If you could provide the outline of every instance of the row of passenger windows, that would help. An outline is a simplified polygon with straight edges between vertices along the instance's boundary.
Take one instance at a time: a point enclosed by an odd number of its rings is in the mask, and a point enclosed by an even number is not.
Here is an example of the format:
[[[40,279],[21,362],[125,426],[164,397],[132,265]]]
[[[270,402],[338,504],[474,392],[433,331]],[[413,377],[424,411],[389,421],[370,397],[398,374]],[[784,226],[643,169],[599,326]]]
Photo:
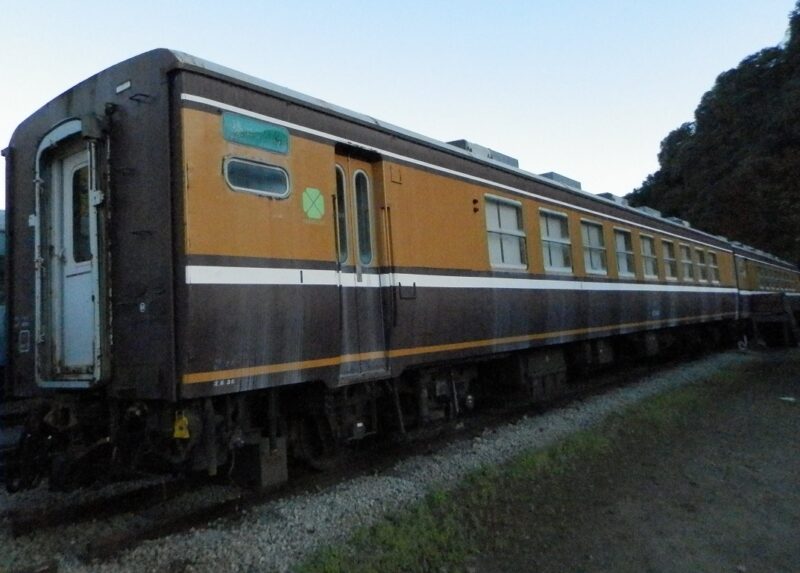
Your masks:
[[[776,291],[789,291],[797,289],[799,285],[796,276],[789,272],[765,267],[758,267],[758,278],[759,288]]]
[[[663,265],[664,275],[668,280],[701,281],[720,282],[720,273],[716,253],[680,244],[676,253],[674,242],[661,239],[662,252],[660,257],[653,237],[641,235],[640,240],[642,268],[645,278],[658,279],[660,266]],[[527,269],[526,237],[522,217],[522,204],[517,201],[486,195],[486,221],[490,260],[493,267]],[[541,208],[539,214],[542,252],[545,271],[551,272],[573,273],[572,244],[568,218],[566,214]],[[585,270],[587,274],[607,275],[609,250],[606,245],[603,226],[597,222],[581,221],[581,236]],[[620,277],[635,277],[635,255],[632,232],[622,229],[614,229],[614,242],[612,255],[616,261],[616,267]]]

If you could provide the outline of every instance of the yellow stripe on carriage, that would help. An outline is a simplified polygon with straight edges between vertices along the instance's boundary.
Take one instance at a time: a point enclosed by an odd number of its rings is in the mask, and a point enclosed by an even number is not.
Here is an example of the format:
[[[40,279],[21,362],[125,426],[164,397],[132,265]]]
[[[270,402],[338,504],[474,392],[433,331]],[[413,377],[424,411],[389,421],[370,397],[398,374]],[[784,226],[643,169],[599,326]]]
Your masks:
[[[206,372],[191,373],[183,374],[183,384],[211,382],[222,379],[231,379],[286,372],[296,370],[307,370],[340,365],[346,363],[404,357],[408,356],[465,350],[476,348],[513,344],[547,339],[640,327],[664,325],[675,325],[686,322],[718,320],[735,316],[735,312],[679,318],[646,321],[567,330],[446,344],[396,349],[385,352],[380,351],[336,356],[318,359]]]

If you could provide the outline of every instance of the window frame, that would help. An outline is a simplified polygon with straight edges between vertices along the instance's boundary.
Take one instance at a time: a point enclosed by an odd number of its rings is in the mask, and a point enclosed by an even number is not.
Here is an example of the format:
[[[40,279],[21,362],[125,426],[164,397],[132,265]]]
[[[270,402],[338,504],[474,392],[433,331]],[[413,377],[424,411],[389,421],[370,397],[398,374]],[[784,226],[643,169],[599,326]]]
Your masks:
[[[587,275],[608,276],[608,263],[607,248],[605,244],[604,226],[602,222],[586,219],[581,219],[581,234],[582,246],[584,257],[584,269]],[[589,227],[593,227],[599,230],[599,236],[601,241],[600,246],[587,244],[587,236],[583,229]],[[602,269],[591,268],[586,263],[588,253],[590,263],[592,259],[592,254],[600,251],[601,255]]]
[[[687,244],[679,243],[679,259],[681,271],[681,280],[688,282],[696,282],[697,278],[696,277],[695,263],[693,255],[693,250],[691,246]],[[684,248],[690,257],[688,259],[684,258]],[[689,265],[690,272],[686,274],[686,265]]]
[[[288,198],[292,190],[290,174],[285,168],[277,165],[239,156],[226,156],[223,160],[223,177],[228,187],[233,191],[273,199],[284,199]],[[252,165],[264,168],[282,173],[285,177],[286,183],[286,191],[281,194],[274,193],[252,188],[242,187],[232,183],[229,176],[229,168],[231,163],[240,163]]]
[[[632,278],[636,278],[636,256],[634,248],[632,231],[628,229],[618,227],[614,227],[614,237],[615,259],[617,267],[617,272],[619,277]],[[630,239],[630,251],[621,251],[618,249],[617,236],[620,235],[627,235]],[[622,271],[619,263],[620,255],[624,255],[626,259],[626,265],[629,270]],[[628,257],[630,257],[631,265],[627,265]]]
[[[716,284],[720,283],[720,279],[719,262],[716,252],[710,251],[706,251],[707,259],[708,275],[709,281]]]
[[[659,275],[658,254],[657,256],[656,244],[654,236],[646,234],[640,234],[640,249],[642,260],[642,270],[644,278],[649,280],[658,279]],[[648,262],[652,262],[654,267],[655,273],[648,273]],[[645,244],[649,241],[650,249],[650,254],[645,254]]]
[[[488,206],[493,203],[512,207],[517,210],[519,229],[503,228],[499,222],[491,221],[498,226],[490,226],[488,218],[484,216],[487,241],[487,249],[490,267],[505,270],[528,270],[528,254],[527,235],[525,231],[524,206],[522,202],[492,194],[484,194],[484,204],[485,214],[489,214]],[[491,244],[489,237],[492,233],[501,237],[500,243],[501,256],[504,260],[502,235],[516,237],[520,246],[520,260],[524,262],[519,264],[493,260]]]
[[[671,281],[678,281],[678,261],[675,249],[675,244],[672,240],[661,239],[662,249],[662,255],[664,263],[664,271],[665,279]],[[667,245],[672,249],[672,257],[668,256]],[[669,274],[669,269],[672,269],[672,275]]]
[[[698,276],[698,282],[708,282],[708,273],[706,253],[703,249],[699,248],[695,248],[695,256],[697,263],[696,267],[696,271]]]
[[[573,263],[571,233],[568,213],[539,207],[540,240],[542,245],[543,265],[545,271],[550,272],[564,274],[574,274],[574,265]],[[566,239],[560,238],[552,238],[548,235],[544,235],[547,225],[543,224],[543,218],[547,217],[558,218],[566,221],[567,227],[567,234]],[[566,248],[566,252],[569,258],[569,266],[556,266],[548,265],[548,256],[546,256],[545,250],[551,244],[560,245],[562,249]]]

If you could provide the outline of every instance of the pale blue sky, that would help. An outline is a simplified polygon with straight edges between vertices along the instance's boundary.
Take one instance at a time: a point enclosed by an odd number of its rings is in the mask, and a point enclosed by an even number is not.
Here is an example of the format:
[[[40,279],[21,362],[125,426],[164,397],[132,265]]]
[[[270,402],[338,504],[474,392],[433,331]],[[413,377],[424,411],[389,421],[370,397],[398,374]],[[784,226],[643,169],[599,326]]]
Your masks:
[[[156,47],[175,48],[444,141],[465,138],[518,158],[523,169],[538,173],[554,170],[582,182],[586,191],[626,194],[657,168],[658,145],[671,129],[690,119],[701,95],[712,86],[717,75],[756,51],[782,42],[794,0],[673,0],[429,1],[405,0],[398,2],[340,0],[333,2],[166,1],[104,2],[92,0],[0,0],[0,146],[6,146],[16,125],[50,99],[94,73],[121,60]],[[0,181],[4,181],[4,164],[0,161]]]

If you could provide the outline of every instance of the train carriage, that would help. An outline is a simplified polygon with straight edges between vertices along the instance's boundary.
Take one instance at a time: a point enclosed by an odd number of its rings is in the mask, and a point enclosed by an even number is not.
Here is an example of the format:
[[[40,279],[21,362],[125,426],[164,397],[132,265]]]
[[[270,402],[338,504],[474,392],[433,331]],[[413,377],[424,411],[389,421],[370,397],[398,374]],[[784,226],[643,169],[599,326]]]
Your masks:
[[[44,396],[48,401],[19,458],[16,487],[30,485],[51,466],[53,455],[30,454],[47,438],[73,466],[102,448],[128,461],[155,456],[173,465],[215,470],[239,447],[256,447],[263,482],[284,480],[287,448],[300,458],[376,431],[380,425],[405,426],[440,414],[452,416],[473,403],[480,364],[491,361],[518,366],[523,386],[542,384],[540,373],[563,374],[569,362],[611,361],[618,340],[635,340],[651,353],[686,328],[722,328],[741,315],[735,248],[722,238],[576,189],[568,180],[526,173],[510,157],[467,142],[439,142],[178,52],[157,49],[107,69],[56,98],[20,125],[6,151],[7,172],[10,350],[6,393],[15,396]],[[796,282],[796,268],[779,264]]]
[[[795,267],[763,251],[734,242],[733,248],[737,273],[737,284],[739,291],[739,304],[740,318],[747,326],[746,333],[760,343],[766,343],[768,337],[773,344],[781,340],[785,342],[798,338],[800,319],[800,275]]]

